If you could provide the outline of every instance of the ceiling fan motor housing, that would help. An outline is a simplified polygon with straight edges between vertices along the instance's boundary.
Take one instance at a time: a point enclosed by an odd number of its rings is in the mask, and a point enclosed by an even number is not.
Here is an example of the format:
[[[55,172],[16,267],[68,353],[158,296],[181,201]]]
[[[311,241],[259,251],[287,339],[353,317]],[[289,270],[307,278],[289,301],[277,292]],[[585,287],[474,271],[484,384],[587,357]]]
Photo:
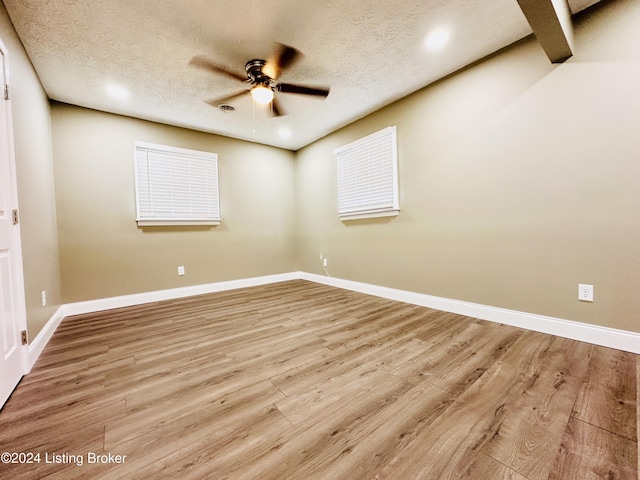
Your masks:
[[[252,84],[257,85],[263,85],[271,88],[272,78],[267,75],[262,71],[266,61],[261,59],[254,59],[249,61],[245,65],[245,69],[247,73],[249,79]]]

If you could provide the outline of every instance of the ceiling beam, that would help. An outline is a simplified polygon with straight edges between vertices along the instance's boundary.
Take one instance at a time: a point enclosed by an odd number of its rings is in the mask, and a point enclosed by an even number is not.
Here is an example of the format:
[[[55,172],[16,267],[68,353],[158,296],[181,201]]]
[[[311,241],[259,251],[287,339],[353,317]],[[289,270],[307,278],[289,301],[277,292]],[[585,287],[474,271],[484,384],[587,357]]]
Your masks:
[[[552,63],[561,63],[573,55],[573,28],[570,10],[566,0],[517,0],[537,39]]]

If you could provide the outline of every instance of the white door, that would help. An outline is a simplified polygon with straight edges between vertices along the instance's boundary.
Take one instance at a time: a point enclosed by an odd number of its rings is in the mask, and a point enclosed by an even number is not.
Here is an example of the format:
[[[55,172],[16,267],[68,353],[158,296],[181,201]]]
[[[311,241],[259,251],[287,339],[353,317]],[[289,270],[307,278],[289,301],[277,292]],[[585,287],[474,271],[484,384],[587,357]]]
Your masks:
[[[7,54],[4,44],[0,41],[0,123],[0,409],[4,405],[25,371],[25,354],[26,348],[22,346],[21,332],[25,327],[26,321],[20,236],[19,226],[14,218],[14,210],[18,213],[15,164],[13,145],[12,119],[9,100],[5,94],[5,85],[9,85],[8,79]]]

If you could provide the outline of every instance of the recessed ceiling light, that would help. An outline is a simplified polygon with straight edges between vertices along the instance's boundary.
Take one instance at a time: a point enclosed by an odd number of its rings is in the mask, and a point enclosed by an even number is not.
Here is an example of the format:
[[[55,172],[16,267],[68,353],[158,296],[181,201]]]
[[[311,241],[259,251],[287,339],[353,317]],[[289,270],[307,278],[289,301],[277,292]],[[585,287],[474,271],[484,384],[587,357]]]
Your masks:
[[[285,127],[281,128],[278,132],[280,136],[280,137],[285,138],[285,139],[290,137],[292,133],[290,129]]]
[[[109,84],[105,86],[105,88],[108,94],[115,98],[119,100],[125,100],[129,98],[130,94],[128,90],[121,86],[116,84]]]
[[[450,35],[448,30],[445,28],[440,28],[435,30],[428,34],[425,38],[425,44],[426,48],[432,51],[438,50],[444,47],[448,43]]]

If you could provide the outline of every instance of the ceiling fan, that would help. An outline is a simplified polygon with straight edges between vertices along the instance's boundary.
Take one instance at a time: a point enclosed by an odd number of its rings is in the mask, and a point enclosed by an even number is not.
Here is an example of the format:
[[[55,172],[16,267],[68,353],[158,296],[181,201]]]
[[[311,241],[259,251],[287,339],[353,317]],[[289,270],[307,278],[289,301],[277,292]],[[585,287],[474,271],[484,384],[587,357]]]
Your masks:
[[[303,56],[297,49],[283,44],[277,44],[277,49],[272,62],[261,59],[253,59],[246,62],[245,67],[246,74],[241,74],[231,69],[213,62],[205,56],[201,55],[194,56],[190,61],[190,65],[232,78],[250,84],[251,88],[242,90],[226,96],[207,101],[206,103],[216,107],[249,93],[256,102],[265,105],[271,103],[273,116],[282,116],[284,112],[278,100],[275,96],[276,92],[326,97],[329,93],[329,88],[319,87],[286,83],[277,83],[276,80],[284,70],[290,67]]]

